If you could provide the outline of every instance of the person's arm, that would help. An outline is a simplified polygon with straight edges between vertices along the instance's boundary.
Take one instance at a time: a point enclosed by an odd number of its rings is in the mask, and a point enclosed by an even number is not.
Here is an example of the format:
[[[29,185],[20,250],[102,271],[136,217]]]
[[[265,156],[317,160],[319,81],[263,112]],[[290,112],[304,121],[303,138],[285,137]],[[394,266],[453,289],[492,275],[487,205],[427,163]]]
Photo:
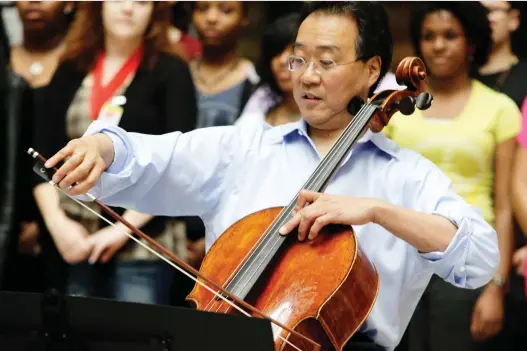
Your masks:
[[[422,253],[443,252],[447,249],[457,233],[457,227],[451,222],[444,217],[425,213],[390,204],[386,202],[380,202],[372,207],[374,215],[373,222],[380,225],[387,230],[399,238],[405,241]]]
[[[87,192],[109,205],[130,209],[154,215],[177,216],[188,216],[197,215],[202,217],[214,209],[223,190],[224,185],[223,178],[233,164],[237,151],[251,147],[248,143],[257,142],[258,138],[247,135],[240,136],[240,131],[233,127],[221,127],[200,129],[185,134],[178,132],[161,135],[148,135],[126,132],[120,128],[100,121],[94,121],[82,138],[73,140],[46,163],[47,168],[68,156],[72,156],[55,174],[52,180],[64,189],[76,182],[81,182],[69,191],[71,195],[81,195]]]
[[[506,281],[510,272],[514,238],[513,231],[513,219],[511,199],[511,178],[513,167],[512,168],[516,145],[515,139],[511,139],[498,145],[496,149],[495,164],[494,199],[494,207],[496,228],[501,259],[500,265],[497,274]]]
[[[109,261],[128,241],[130,239],[129,234],[133,234],[130,230],[120,222],[116,222],[115,225],[107,226],[93,234],[89,237],[88,241],[91,245],[91,252],[89,258],[89,262],[92,264],[98,261],[105,263]],[[139,229],[148,223],[153,217],[152,215],[142,213],[131,210],[126,210],[121,217],[135,227]]]
[[[496,146],[494,157],[495,165],[494,170],[494,185],[493,189],[495,222],[501,259],[497,273],[491,283],[487,285],[477,299],[472,316],[471,329],[472,337],[477,341],[485,340],[497,334],[502,327],[504,315],[504,290],[502,286],[508,278],[511,267],[514,241],[513,225],[512,194],[511,196],[513,178],[512,174],[514,155],[516,147],[516,141],[521,129],[521,115],[515,103],[509,98],[504,98],[496,118],[492,131]]]
[[[379,199],[360,198],[303,192],[298,201],[295,215],[281,231],[282,234],[287,234],[297,227],[301,238],[311,231],[311,238],[315,237],[320,229],[328,224],[362,225],[374,222],[415,248],[414,271],[418,274],[428,271],[435,273],[443,279],[458,287],[465,288],[478,288],[488,283],[496,271],[499,264],[499,252],[495,230],[483,219],[482,215],[451,190],[449,179],[428,160],[422,158],[417,163],[401,165],[400,174],[394,173],[394,179],[398,178],[403,179],[403,184],[388,183],[395,188],[389,190],[398,193],[404,200],[404,206],[395,205]],[[412,169],[412,173],[404,172],[408,167]]]
[[[495,225],[498,237],[498,243],[501,260],[495,277],[500,280],[498,284],[494,283],[487,284],[478,298],[474,307],[471,324],[471,332],[474,339],[480,341],[485,340],[497,334],[502,327],[504,312],[503,304],[504,296],[504,288],[500,285],[508,280],[512,259],[514,238],[513,233],[511,195],[511,173],[516,141],[513,138],[497,145],[495,156],[494,207],[495,219]]]
[[[460,196],[454,192],[451,186],[451,180],[444,174],[432,162],[422,157],[412,168],[412,172],[407,174],[402,191],[405,199],[404,207],[421,213],[421,219],[417,219],[417,215],[400,217],[396,216],[389,216],[394,222],[390,224],[383,222],[382,215],[376,216],[376,220],[389,227],[395,226],[410,237],[403,238],[402,234],[395,230],[394,234],[405,240],[417,249],[415,263],[421,265],[422,269],[430,270],[446,281],[457,287],[473,289],[481,287],[487,284],[495,274],[500,264],[500,255],[496,230],[486,222],[480,210],[469,204]],[[411,240],[420,240],[421,225],[430,226],[421,240],[429,241],[437,247],[429,244],[424,246],[411,244]],[[425,220],[423,215],[439,217],[434,224],[431,219]],[[449,230],[447,222],[451,222],[452,226]],[[398,212],[404,212],[407,210],[399,208]],[[430,233],[437,230],[435,234]]]
[[[61,209],[59,202],[59,194],[49,183],[41,183],[34,188],[34,197],[45,224],[59,252],[65,261],[69,263],[76,263],[84,261],[88,256],[91,249],[90,245],[86,240],[89,234],[82,225],[67,217],[66,213]]]

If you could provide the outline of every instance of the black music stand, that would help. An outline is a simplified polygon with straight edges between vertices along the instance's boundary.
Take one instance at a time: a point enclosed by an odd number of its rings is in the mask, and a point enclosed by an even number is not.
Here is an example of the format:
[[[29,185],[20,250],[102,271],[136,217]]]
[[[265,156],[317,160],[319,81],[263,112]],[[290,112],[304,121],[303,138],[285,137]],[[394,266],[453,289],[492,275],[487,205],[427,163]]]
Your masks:
[[[123,302],[105,299],[63,296],[52,290],[44,294],[5,292],[0,292],[0,350],[5,351],[153,351],[199,351],[203,350],[256,351],[274,351],[272,331],[270,322],[264,319],[211,313],[176,307]]]

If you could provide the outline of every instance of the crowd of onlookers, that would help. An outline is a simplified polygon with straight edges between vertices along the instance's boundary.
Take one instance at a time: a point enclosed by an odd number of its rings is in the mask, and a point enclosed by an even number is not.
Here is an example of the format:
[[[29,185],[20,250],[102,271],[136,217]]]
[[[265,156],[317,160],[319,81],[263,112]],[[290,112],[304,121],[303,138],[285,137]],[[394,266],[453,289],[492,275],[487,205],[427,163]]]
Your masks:
[[[3,108],[2,117],[2,209],[0,223],[0,289],[6,290],[40,292],[52,287],[68,294],[112,298],[127,301],[185,306],[185,297],[194,283],[121,233],[125,226],[110,226],[95,214],[104,215],[96,205],[85,208],[56,190],[32,171],[33,163],[26,153],[30,146],[48,158],[72,139],[81,137],[91,122],[100,119],[114,123],[129,131],[156,134],[243,123],[266,124],[269,128],[301,119],[293,94],[286,57],[291,54],[299,14],[291,9],[265,22],[261,32],[258,60],[247,59],[239,50],[239,42],[249,24],[250,2],[20,2],[3,7],[0,56],[8,74],[0,83]],[[399,348],[411,350],[527,350],[527,288],[523,275],[527,270],[527,62],[513,52],[510,37],[520,27],[522,2],[497,1],[493,2],[422,2],[411,6],[410,39],[415,54],[424,60],[428,73],[428,90],[435,99],[430,109],[407,116],[395,115],[383,132],[400,145],[423,154],[451,178],[455,191],[479,210],[498,233],[501,261],[496,277],[484,288],[473,290],[459,289],[435,277],[430,281]],[[121,216],[193,266],[198,267],[205,254],[204,227],[199,217],[162,217],[114,207]],[[377,89],[400,89],[390,72]]]

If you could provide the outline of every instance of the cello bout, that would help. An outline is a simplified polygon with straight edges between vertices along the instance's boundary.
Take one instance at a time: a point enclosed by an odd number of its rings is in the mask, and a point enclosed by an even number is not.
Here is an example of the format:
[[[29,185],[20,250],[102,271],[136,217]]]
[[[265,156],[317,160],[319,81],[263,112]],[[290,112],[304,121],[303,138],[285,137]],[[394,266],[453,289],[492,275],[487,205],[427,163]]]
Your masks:
[[[321,345],[322,350],[341,350],[345,344],[358,329],[366,318],[374,304],[379,286],[379,278],[374,267],[360,249],[353,230],[349,227],[331,225],[323,229],[315,240],[299,242],[295,233],[291,233],[283,247],[245,299],[251,305],[288,327],[315,341]],[[283,208],[272,208],[259,211],[239,220],[224,232],[211,247],[202,264],[200,271],[222,286],[226,286],[240,266],[245,263],[247,257]],[[221,313],[239,313],[228,305],[215,299],[211,292],[196,284],[187,298],[200,310]],[[303,350],[314,350],[313,346],[277,326],[272,325],[276,350],[296,350],[277,336],[285,338]]]

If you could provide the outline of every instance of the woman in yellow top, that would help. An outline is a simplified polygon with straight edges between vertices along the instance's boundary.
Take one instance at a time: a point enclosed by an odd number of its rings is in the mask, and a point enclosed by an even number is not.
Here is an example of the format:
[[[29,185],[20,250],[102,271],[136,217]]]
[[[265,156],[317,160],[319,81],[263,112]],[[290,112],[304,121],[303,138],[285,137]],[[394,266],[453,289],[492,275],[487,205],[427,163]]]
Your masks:
[[[411,116],[395,115],[385,131],[386,135],[404,148],[412,149],[428,158],[451,178],[453,187],[465,200],[481,210],[488,222],[494,226],[498,234],[501,262],[496,277],[482,290],[464,290],[453,287],[434,277],[419,304],[408,331],[410,351],[417,350],[479,350],[488,349],[490,343],[498,342],[496,336],[502,327],[504,290],[503,285],[509,273],[512,251],[512,215],[510,193],[512,159],[515,151],[515,137],[519,134],[521,121],[519,110],[513,101],[505,95],[492,90],[473,78],[473,74],[487,59],[490,47],[490,28],[485,9],[479,2],[443,2],[439,3],[423,3],[412,16],[411,35],[416,53],[424,60],[429,74],[428,91],[435,97],[431,108],[425,111],[416,110]]]

